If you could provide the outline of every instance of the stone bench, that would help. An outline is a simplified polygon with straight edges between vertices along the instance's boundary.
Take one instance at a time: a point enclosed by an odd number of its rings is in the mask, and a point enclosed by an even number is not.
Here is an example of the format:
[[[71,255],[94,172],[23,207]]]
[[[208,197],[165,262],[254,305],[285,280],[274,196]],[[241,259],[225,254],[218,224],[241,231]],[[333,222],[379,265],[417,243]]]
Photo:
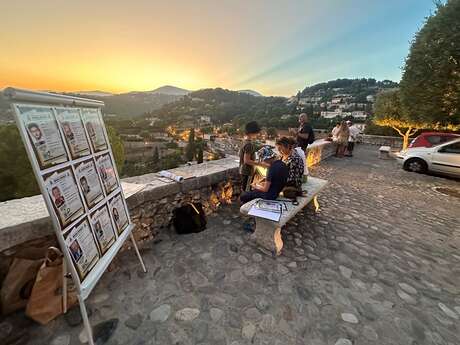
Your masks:
[[[297,197],[298,205],[294,205],[291,201],[285,201],[287,208],[282,214],[280,220],[277,222],[258,217],[256,217],[256,227],[255,231],[251,236],[254,241],[263,248],[268,250],[275,255],[280,255],[283,246],[283,242],[281,236],[281,228],[308,204],[313,200],[317,213],[319,209],[319,204],[317,200],[318,193],[327,185],[327,181],[325,180],[309,176],[307,182],[302,185],[302,190],[306,191],[306,196]],[[247,216],[251,208],[259,199],[255,199],[242,205],[239,212]]]
[[[381,146],[379,149],[379,158],[382,159],[390,159],[391,157],[390,155],[391,151],[391,147],[389,146]]]

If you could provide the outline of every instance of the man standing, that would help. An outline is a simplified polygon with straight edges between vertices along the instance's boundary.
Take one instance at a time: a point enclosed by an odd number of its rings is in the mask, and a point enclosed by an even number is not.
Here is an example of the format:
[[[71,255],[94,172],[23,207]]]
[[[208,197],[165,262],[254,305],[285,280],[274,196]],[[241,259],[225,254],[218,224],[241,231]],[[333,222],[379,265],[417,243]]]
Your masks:
[[[309,144],[313,143],[315,139],[313,130],[311,126],[308,122],[308,117],[306,113],[301,113],[299,116],[299,127],[296,133],[297,135],[297,145],[305,152]]]
[[[349,120],[348,119],[347,124],[349,128],[349,135],[347,148],[347,152],[345,156],[352,157],[353,155],[354,145],[358,135],[360,132],[360,130],[352,123],[353,122]]]

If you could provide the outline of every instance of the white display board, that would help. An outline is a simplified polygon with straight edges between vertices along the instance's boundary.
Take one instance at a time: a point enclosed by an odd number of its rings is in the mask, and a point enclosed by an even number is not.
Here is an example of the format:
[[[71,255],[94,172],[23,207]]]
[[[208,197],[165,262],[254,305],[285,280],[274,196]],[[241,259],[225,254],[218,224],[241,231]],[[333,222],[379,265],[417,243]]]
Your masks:
[[[4,93],[12,100],[11,104],[22,139],[55,228],[56,235],[66,260],[66,264],[76,285],[83,317],[92,345],[92,335],[85,309],[84,302],[125,241],[130,236],[144,272],[145,268],[132,234],[133,224],[130,219],[129,213],[101,112],[102,102],[80,98],[8,88]]]

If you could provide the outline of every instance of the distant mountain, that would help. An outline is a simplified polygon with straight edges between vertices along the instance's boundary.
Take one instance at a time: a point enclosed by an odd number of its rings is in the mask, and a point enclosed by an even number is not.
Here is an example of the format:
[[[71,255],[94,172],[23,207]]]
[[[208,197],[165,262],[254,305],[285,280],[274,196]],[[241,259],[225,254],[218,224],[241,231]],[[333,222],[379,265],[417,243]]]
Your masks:
[[[171,95],[178,96],[183,96],[188,94],[191,92],[188,90],[184,89],[173,86],[167,85],[160,87],[151,91],[148,93],[155,94]]]
[[[79,95],[93,97],[91,96],[102,97],[112,96],[114,95],[113,93],[102,91],[97,90],[93,91],[80,91],[72,92]]]
[[[248,89],[244,89],[246,90],[239,90],[236,92],[242,93],[249,94],[256,97],[262,97],[264,96],[260,93],[254,90]]]

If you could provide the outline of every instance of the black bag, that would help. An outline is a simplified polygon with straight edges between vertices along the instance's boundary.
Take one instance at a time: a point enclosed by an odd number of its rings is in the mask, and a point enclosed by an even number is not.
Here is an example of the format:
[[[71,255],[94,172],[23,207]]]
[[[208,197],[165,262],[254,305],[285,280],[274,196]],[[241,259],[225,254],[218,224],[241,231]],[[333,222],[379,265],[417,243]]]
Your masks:
[[[173,213],[173,223],[177,233],[180,234],[198,233],[206,229],[207,220],[201,203],[190,203],[175,209]]]

